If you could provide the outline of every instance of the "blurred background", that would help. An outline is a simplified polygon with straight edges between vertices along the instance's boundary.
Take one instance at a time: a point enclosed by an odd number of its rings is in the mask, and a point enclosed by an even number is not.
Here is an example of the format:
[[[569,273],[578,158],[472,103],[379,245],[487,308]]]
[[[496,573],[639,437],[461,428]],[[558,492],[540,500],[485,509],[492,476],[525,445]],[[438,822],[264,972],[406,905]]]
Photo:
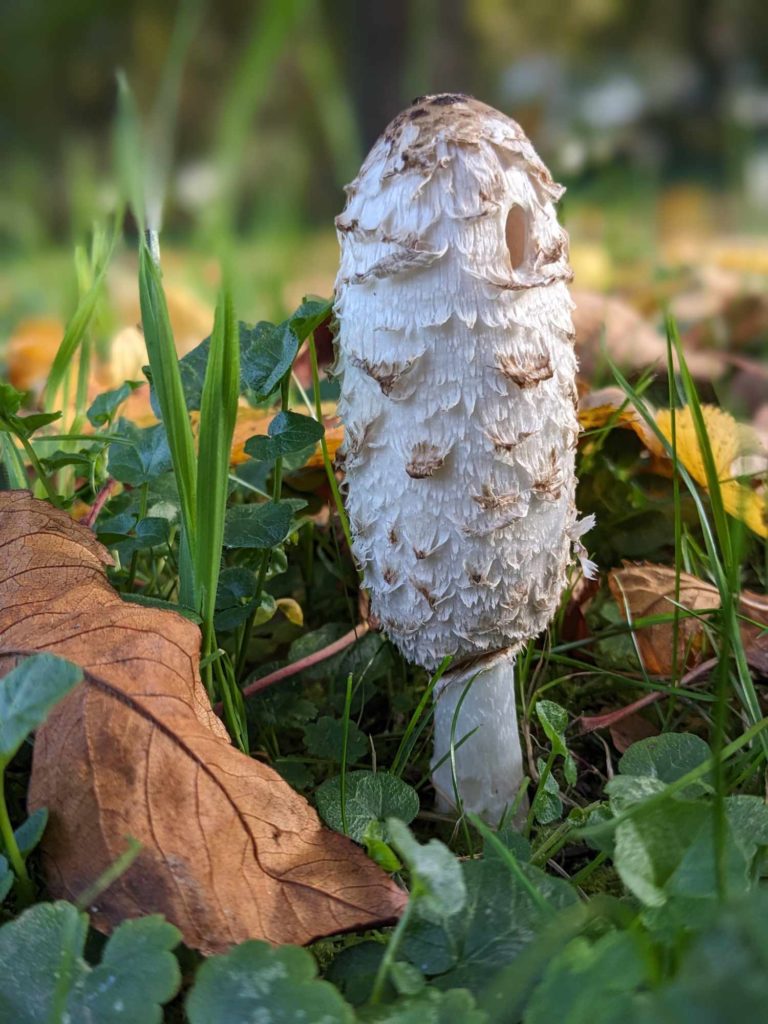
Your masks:
[[[204,321],[217,280],[217,231],[229,231],[237,252],[238,312],[245,320],[280,317],[307,292],[329,294],[337,259],[332,217],[343,207],[343,188],[388,120],[418,94],[445,90],[470,92],[518,119],[557,178],[569,187],[562,212],[572,238],[577,287],[621,294],[645,315],[660,309],[668,294],[664,283],[671,272],[692,263],[722,277],[704,290],[724,289],[723,272],[766,278],[768,254],[761,235],[768,225],[768,5],[762,0],[569,0],[390,0],[378,4],[343,0],[186,0],[181,4],[152,0],[5,0],[0,7],[0,146],[4,173],[0,198],[0,325],[8,336],[26,316],[67,317],[77,286],[71,243],[86,241],[93,224],[113,209],[117,192],[113,140],[117,93],[116,70],[123,69],[132,88],[145,133],[146,157],[158,196],[165,191],[162,238],[167,279],[184,290]],[[117,258],[130,262],[130,245]]]

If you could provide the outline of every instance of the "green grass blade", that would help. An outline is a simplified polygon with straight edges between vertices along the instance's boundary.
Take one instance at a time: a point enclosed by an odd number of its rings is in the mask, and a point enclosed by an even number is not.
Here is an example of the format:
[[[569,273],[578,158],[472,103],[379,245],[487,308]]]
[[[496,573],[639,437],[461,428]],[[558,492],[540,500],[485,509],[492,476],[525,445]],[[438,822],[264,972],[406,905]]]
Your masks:
[[[80,297],[74,313],[66,327],[62,341],[52,364],[43,395],[43,408],[53,409],[57,394],[65,380],[72,361],[82,342],[95,311],[120,230],[122,214],[117,214],[110,235],[106,235],[101,228],[97,230],[94,242],[91,286]]]
[[[228,235],[232,227],[243,154],[253,126],[253,119],[268,93],[275,66],[287,44],[298,18],[306,7],[308,0],[267,0],[256,8],[242,56],[237,64],[224,101],[219,119],[214,158],[219,176],[219,199],[206,209],[207,229],[212,232],[219,242]]]
[[[737,671],[741,701],[752,722],[761,721],[761,715],[759,699],[747,664],[737,618],[732,589],[734,568],[733,549],[729,539],[724,552],[720,545],[720,530],[728,531],[727,518],[713,527],[706,510],[702,496],[693,478],[678,458],[677,462],[678,470],[692,498],[697,511],[709,562],[710,571],[721,598],[721,617],[722,629],[728,630],[727,647],[733,655]],[[618,384],[630,398],[634,407],[671,458],[675,458],[675,450],[659,427],[653,414],[643,399],[629,383],[615,364],[611,363],[611,369]],[[701,415],[700,404],[682,352],[678,348],[681,370],[688,376],[689,386],[687,396],[692,395]],[[768,738],[760,732],[759,739],[764,751],[768,757]],[[708,436],[698,439],[700,444],[710,445]],[[706,427],[701,416],[701,429],[706,436]],[[710,459],[714,462],[709,445]],[[719,496],[719,480],[716,489]],[[732,560],[724,562],[725,557]]]
[[[192,431],[186,404],[160,271],[154,262],[147,246],[142,243],[140,250],[139,287],[142,322],[153,382],[167,435],[175,477],[179,493],[184,530],[193,564],[196,562],[197,538],[197,464]],[[199,602],[196,598],[193,606],[197,607]]]
[[[215,642],[213,623],[224,533],[224,524],[228,493],[229,457],[238,409],[240,361],[239,336],[229,284],[224,282],[217,306],[202,394],[200,419],[196,509],[197,543],[195,550],[196,577],[201,601],[200,610],[203,623],[203,656],[211,655]]]
[[[3,430],[0,434],[0,462],[2,470],[2,489],[26,489],[29,485],[23,459],[11,436]]]
[[[114,135],[114,156],[118,180],[124,201],[130,205],[137,225],[142,236],[145,230],[145,204],[143,174],[143,151],[139,118],[133,95],[124,72],[118,71],[116,76],[118,85],[117,112]]]
[[[178,6],[173,31],[156,98],[147,126],[146,164],[144,170],[144,197],[148,227],[159,232],[162,225],[162,211],[171,169],[179,101],[185,61],[191,44],[199,27],[206,0],[181,0]]]

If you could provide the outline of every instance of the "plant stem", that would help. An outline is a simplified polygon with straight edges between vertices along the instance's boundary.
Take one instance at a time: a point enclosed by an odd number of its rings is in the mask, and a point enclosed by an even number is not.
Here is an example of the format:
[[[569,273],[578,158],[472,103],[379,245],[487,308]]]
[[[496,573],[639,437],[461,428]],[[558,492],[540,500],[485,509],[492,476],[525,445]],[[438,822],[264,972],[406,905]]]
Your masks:
[[[0,836],[10,864],[13,869],[17,879],[16,886],[20,906],[25,907],[32,903],[34,899],[34,887],[26,868],[26,864],[18,846],[8,812],[5,796],[5,771],[6,763],[1,763],[0,768]]]
[[[324,434],[320,441],[324,466],[336,508],[348,547],[352,550],[352,543],[351,532],[328,449],[327,443]],[[310,335],[308,342],[310,355],[313,389],[316,417],[318,422],[322,423],[322,407],[320,395],[318,362],[314,339],[314,335]]]
[[[571,884],[575,886],[579,886],[589,877],[608,859],[608,855],[605,851],[601,851],[586,865],[570,878]]]
[[[134,550],[131,557],[127,586],[129,592],[133,592],[138,562],[139,550]],[[146,516],[148,505],[148,482],[145,481],[141,486],[139,516],[137,524],[143,520]]]
[[[367,633],[370,627],[366,624],[362,623],[351,630],[333,643],[298,660],[252,682],[242,690],[243,699],[251,696],[276,683],[293,676],[304,670],[329,658],[350,646]],[[214,711],[219,715],[222,711],[222,703],[214,705]]]
[[[60,500],[57,494],[43,470],[39,460],[32,445],[26,437],[19,433],[16,434],[24,449],[26,454],[33,468],[51,503],[56,507],[60,507]]]
[[[267,549],[263,552],[260,563],[255,591],[256,597],[259,604],[249,616],[245,623],[237,656],[235,675],[238,680],[244,672],[247,659],[248,646],[260,603],[262,593],[271,558],[271,550]],[[275,461],[273,484],[272,501],[276,503],[280,500],[282,485],[283,458],[279,455]],[[290,396],[290,376],[286,375],[281,385],[281,411],[288,411]]]
[[[411,897],[397,925],[391,935],[377,972],[370,996],[369,1005],[376,1005],[380,1002],[384,987],[411,916],[415,903]]]
[[[353,678],[351,672],[347,678],[344,710],[342,722],[343,733],[342,738],[342,746],[340,770],[340,797],[342,828],[343,834],[348,834],[346,808],[347,757],[348,753],[348,737],[353,689]]]
[[[544,767],[540,775],[538,785],[530,806],[526,821],[524,832],[526,836],[530,835],[538,802],[541,794],[551,773],[552,768],[557,755],[555,751],[551,750]]]

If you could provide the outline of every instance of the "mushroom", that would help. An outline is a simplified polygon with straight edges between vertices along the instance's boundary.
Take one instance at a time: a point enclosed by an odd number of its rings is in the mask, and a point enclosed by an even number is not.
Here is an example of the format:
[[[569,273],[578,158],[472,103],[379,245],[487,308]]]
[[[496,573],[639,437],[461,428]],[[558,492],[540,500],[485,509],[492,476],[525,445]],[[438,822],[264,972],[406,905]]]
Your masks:
[[[340,416],[345,425],[346,502],[352,526],[353,548],[376,618],[405,657],[431,671],[449,654],[454,658],[436,693],[433,780],[440,808],[457,806],[454,778],[462,806],[496,823],[514,801],[524,775],[513,692],[515,652],[547,626],[563,593],[573,552],[585,555],[579,537],[592,524],[576,521],[574,459],[578,432],[567,235],[557,222],[554,204],[562,193],[519,126],[505,115],[461,93],[421,97],[391,122],[348,187],[346,208],[336,221],[341,253],[335,304],[338,326],[336,369],[341,379]]]

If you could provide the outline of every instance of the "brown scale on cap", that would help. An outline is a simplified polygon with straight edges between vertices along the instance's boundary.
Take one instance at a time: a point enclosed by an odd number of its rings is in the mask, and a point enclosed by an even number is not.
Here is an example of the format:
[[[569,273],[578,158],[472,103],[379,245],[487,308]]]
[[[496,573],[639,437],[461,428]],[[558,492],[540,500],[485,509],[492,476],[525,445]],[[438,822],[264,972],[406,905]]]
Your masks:
[[[353,358],[352,362],[369,376],[377,382],[383,394],[389,396],[403,375],[408,374],[416,361],[412,359],[401,363],[390,362],[374,363],[366,359]]]
[[[522,389],[532,388],[544,381],[551,379],[555,373],[549,355],[534,358],[526,365],[518,365],[513,358],[505,355],[500,357],[497,366],[502,375]]]
[[[426,442],[418,442],[412,449],[410,459],[406,465],[406,472],[412,479],[422,479],[430,477],[444,465],[448,453],[440,450],[436,445]]]

